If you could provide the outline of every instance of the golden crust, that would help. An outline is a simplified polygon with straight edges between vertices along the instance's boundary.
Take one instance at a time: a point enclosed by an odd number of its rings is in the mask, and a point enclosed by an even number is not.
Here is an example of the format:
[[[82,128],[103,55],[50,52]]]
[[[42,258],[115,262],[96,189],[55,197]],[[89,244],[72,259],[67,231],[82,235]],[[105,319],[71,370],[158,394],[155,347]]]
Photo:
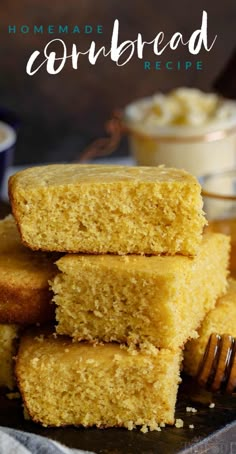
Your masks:
[[[13,188],[13,179],[10,177],[8,180],[8,195],[11,207],[11,211],[14,217],[16,226],[21,237],[21,233],[20,226],[18,220],[17,212],[16,207],[16,203]]]
[[[20,287],[10,288],[0,284],[0,293],[1,297],[0,302],[0,323],[19,324],[27,325],[46,322],[54,320],[55,316],[55,306],[52,302],[52,293],[47,288],[43,289],[31,289]]]
[[[21,338],[16,364],[16,376],[26,409],[33,420],[47,426],[81,425],[87,427],[95,425],[100,428],[107,427],[126,427],[130,429],[143,425],[155,430],[159,423],[173,424],[177,389],[180,381],[179,370],[182,354],[180,349],[173,351],[166,349],[159,350],[154,347],[145,350],[135,349],[130,350],[126,347],[113,343],[93,346],[87,343],[73,343],[69,338],[51,335],[44,331],[32,330]]]
[[[18,339],[20,332],[20,328],[18,325],[8,324],[0,324],[0,387],[5,387],[12,390],[16,387],[16,384],[14,374],[14,367],[15,365],[14,360],[17,350]]]
[[[9,195],[13,211],[23,243],[33,250],[68,252],[130,254],[150,254],[157,255],[161,253],[172,255],[179,253],[186,255],[196,255],[200,244],[203,227],[206,222],[203,215],[200,186],[195,178],[182,170],[159,167],[139,167],[80,165],[53,165],[28,169],[12,176],[9,181]]]
[[[72,336],[76,341],[97,339],[109,342],[114,341],[131,344],[139,344],[143,342],[149,342],[159,347],[172,348],[183,345],[189,337],[196,337],[196,330],[207,312],[214,307],[217,297],[221,295],[226,291],[227,285],[229,250],[229,237],[221,234],[209,234],[204,236],[198,256],[192,258],[181,256],[170,257],[156,256],[147,257],[130,255],[121,257],[116,255],[65,255],[56,262],[60,273],[50,282],[55,295],[54,300],[56,304],[57,333]]]
[[[0,323],[14,323],[23,325],[47,322],[54,319],[54,306],[51,302],[52,294],[49,289],[48,280],[54,276],[56,272],[56,268],[54,264],[55,256],[49,254],[35,253],[23,246],[20,240],[14,220],[12,216],[8,216],[0,222]]]

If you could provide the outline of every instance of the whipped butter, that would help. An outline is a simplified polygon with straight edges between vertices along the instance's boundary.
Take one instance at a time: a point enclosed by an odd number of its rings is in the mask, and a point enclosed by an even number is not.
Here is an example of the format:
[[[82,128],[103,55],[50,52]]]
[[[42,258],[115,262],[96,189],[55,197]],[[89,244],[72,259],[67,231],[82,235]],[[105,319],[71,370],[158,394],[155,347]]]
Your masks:
[[[205,93],[197,89],[189,88],[178,88],[166,94],[158,93],[150,97],[139,100],[127,106],[124,113],[124,121],[129,133],[131,149],[139,165],[157,165],[162,164],[187,170],[199,177],[209,172],[215,172],[235,166],[236,137],[236,102],[224,99],[213,93]]]

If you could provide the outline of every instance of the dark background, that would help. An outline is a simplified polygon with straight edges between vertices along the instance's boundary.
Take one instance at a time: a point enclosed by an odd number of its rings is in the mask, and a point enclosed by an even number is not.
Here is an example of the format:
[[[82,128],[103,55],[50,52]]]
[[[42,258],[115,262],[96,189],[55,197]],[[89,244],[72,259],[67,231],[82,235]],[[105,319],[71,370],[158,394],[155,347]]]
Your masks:
[[[111,115],[114,108],[122,108],[133,99],[151,94],[159,90],[166,91],[177,86],[195,86],[205,90],[210,90],[215,79],[228,60],[235,46],[236,0],[194,2],[187,0],[176,1],[164,0],[160,1],[152,0],[59,0],[55,2],[47,0],[1,0],[0,31],[0,106],[4,106],[16,112],[21,119],[21,124],[15,158],[15,163],[49,162],[75,159],[87,144],[97,137],[104,135],[104,123]],[[135,39],[139,31],[147,41],[153,39],[158,32],[164,30],[167,40],[176,31],[182,32],[187,39],[195,29],[200,27],[203,8],[208,12],[208,25],[210,41],[216,33],[218,37],[211,53],[202,52],[197,58],[190,55],[185,47],[179,47],[174,53],[166,51],[161,57],[147,55],[147,59],[167,61],[203,60],[203,71],[189,70],[190,71],[144,70],[142,61],[134,58],[126,66],[118,68],[109,58],[99,60],[95,66],[90,65],[86,57],[81,58],[78,70],[72,70],[69,62],[59,75],[50,76],[43,67],[33,78],[26,75],[25,65],[34,49],[43,50],[46,43],[57,36],[46,34],[8,34],[7,29],[8,25],[72,25],[103,25],[103,35],[58,35],[68,44],[75,42],[80,50],[88,48],[92,36],[98,46],[105,44],[109,47],[113,23],[117,17],[120,21],[120,39]],[[122,153],[128,151],[123,143]]]

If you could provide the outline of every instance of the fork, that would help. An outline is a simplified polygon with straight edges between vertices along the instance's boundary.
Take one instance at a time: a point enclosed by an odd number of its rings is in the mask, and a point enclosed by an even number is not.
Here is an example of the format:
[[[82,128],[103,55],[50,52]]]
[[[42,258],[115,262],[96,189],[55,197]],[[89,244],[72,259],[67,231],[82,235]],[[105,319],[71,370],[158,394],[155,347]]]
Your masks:
[[[210,337],[205,350],[203,358],[200,364],[197,376],[197,380],[200,385],[213,392],[219,391],[228,393],[230,394],[236,392],[236,338],[230,335],[226,334],[221,335],[213,333]]]

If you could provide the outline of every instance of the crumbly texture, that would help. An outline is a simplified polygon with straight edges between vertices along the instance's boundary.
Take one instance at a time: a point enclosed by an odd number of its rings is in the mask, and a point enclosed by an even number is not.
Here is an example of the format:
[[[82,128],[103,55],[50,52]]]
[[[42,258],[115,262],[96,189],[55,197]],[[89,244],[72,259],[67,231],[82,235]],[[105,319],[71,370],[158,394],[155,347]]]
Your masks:
[[[12,176],[9,181],[9,194],[13,212],[19,228],[23,242],[31,248],[53,251],[94,253],[137,254],[157,254],[164,253],[172,255],[179,253],[186,255],[195,255],[199,249],[203,227],[206,223],[202,209],[201,187],[194,177],[182,170],[159,167],[137,167],[69,164],[61,164],[27,169]]]
[[[48,280],[52,278],[56,272],[56,268],[54,264],[56,257],[49,254],[38,252],[34,253],[30,250],[21,244],[20,237],[13,217],[11,215],[0,221],[0,323],[32,324],[39,322],[45,322],[54,319],[54,306],[51,302],[52,294],[49,289]]]
[[[199,337],[187,343],[184,356],[184,368],[187,373],[193,376],[197,374],[200,363],[203,357],[206,346],[210,336],[212,333],[223,334],[229,334],[236,337],[236,280],[232,279],[229,279],[229,283],[228,292],[223,297],[219,298],[214,309],[209,312],[205,318],[198,332]]]
[[[33,420],[47,426],[81,425],[87,427],[95,425],[100,428],[117,426],[132,429],[138,426],[148,427],[152,430],[158,430],[158,424],[163,423],[173,424],[177,390],[180,379],[179,375],[180,363],[182,356],[181,350],[171,351],[166,349],[151,351],[129,350],[117,344],[102,344],[94,346],[86,343],[73,343],[70,339],[59,336],[55,338],[54,336],[41,338],[32,333],[22,337],[16,365],[16,371],[18,383],[27,411]]]
[[[61,272],[54,279],[51,284],[56,304],[57,333],[69,335],[77,340],[90,340],[117,341],[121,343],[136,344],[147,342],[163,348],[175,348],[184,344],[188,339],[196,336],[196,330],[207,312],[214,307],[217,297],[226,291],[227,281],[227,269],[229,257],[229,237],[221,234],[207,234],[204,238],[198,255],[194,258],[179,256],[127,256],[123,257],[108,255],[104,256],[74,255],[67,255],[55,262]]]
[[[12,325],[0,324],[0,387],[5,387],[11,390],[13,390],[16,385],[14,375],[14,360],[13,358],[16,353],[17,341],[18,336],[20,331],[20,327],[16,325]]]

